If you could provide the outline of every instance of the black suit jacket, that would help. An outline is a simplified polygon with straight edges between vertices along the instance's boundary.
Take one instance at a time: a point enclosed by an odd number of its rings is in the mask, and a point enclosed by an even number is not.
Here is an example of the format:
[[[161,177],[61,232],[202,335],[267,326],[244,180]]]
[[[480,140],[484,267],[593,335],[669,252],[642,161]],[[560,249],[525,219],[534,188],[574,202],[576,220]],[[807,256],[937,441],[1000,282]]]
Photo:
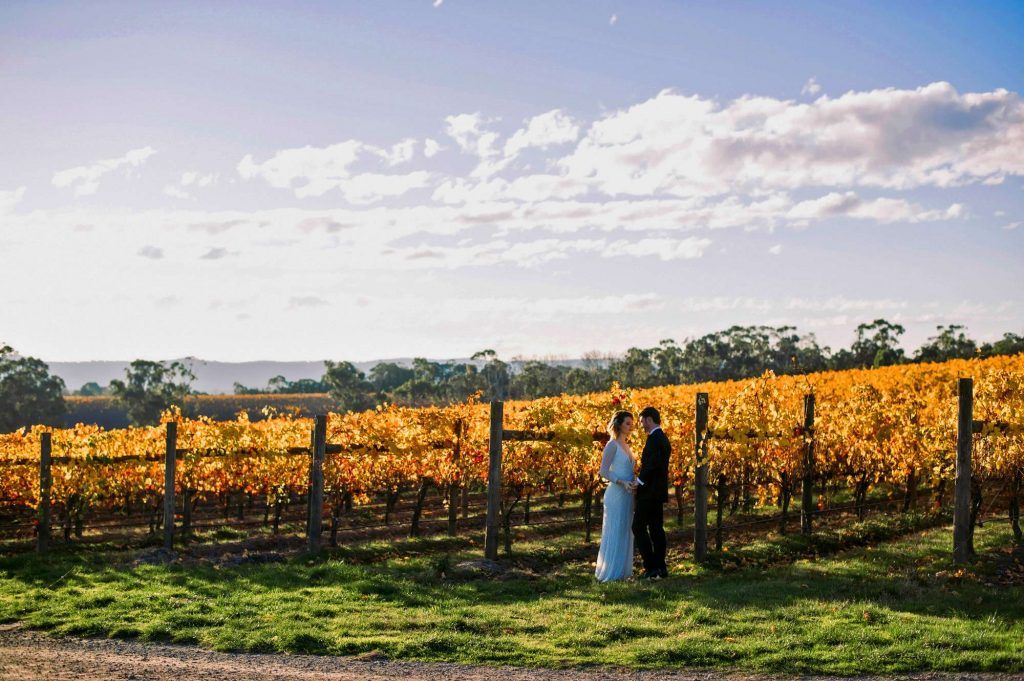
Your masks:
[[[641,457],[641,466],[638,477],[644,484],[638,487],[636,493],[636,498],[649,500],[664,503],[668,501],[668,464],[671,451],[671,446],[666,434],[659,428],[648,435]]]

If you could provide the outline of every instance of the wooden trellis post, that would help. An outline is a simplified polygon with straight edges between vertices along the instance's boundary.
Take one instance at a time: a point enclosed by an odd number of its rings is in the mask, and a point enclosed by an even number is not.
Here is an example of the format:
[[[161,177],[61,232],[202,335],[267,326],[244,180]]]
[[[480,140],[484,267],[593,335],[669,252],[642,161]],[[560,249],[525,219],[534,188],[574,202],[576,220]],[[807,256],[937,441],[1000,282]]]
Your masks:
[[[490,407],[489,468],[487,490],[487,504],[485,538],[485,558],[492,560],[497,560],[501,490],[501,469],[503,430],[503,401],[492,401]]]
[[[814,417],[815,397],[813,393],[804,396],[804,412],[803,435],[807,439],[805,443],[803,481],[801,509],[801,530],[803,535],[808,535],[812,533],[814,507],[813,494],[813,484],[815,476],[814,437]]]
[[[313,428],[311,447],[312,460],[310,470],[310,488],[308,518],[308,552],[317,552],[320,548],[324,492],[323,466],[326,450],[326,431],[327,419],[326,415],[316,415]]]
[[[955,563],[965,563],[974,552],[971,539],[971,462],[973,426],[973,378],[960,378],[958,382],[959,404],[957,442],[957,452],[955,472],[953,536],[953,555]]]
[[[37,512],[38,524],[37,551],[44,554],[48,549],[50,530],[50,501],[52,484],[51,457],[51,432],[42,432],[40,438],[40,498]]]
[[[695,505],[694,518],[694,552],[695,558],[699,563],[707,559],[707,509],[708,505],[707,492],[707,481],[708,469],[707,465],[708,413],[709,404],[708,399],[708,393],[702,392],[696,395],[695,451],[696,467],[694,486]]]
[[[177,422],[169,421],[166,426],[165,471],[164,500],[164,549],[171,549],[173,544],[175,503],[175,478],[177,449],[176,445],[177,439]]]

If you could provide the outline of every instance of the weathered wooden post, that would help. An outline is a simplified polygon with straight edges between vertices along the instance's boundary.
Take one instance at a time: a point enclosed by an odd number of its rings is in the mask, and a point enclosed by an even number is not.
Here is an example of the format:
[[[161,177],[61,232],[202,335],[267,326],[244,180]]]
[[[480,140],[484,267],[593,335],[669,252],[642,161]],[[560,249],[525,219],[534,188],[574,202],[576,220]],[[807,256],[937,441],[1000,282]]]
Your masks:
[[[48,549],[50,534],[50,506],[52,482],[51,459],[51,432],[43,432],[40,436],[40,497],[37,512],[38,525],[37,548],[38,553],[45,553]]]
[[[955,563],[965,563],[974,552],[971,537],[971,461],[973,433],[973,378],[960,378],[958,382],[959,406],[957,440],[957,452],[955,472],[953,536],[953,555]]]
[[[312,461],[310,471],[310,490],[308,516],[308,552],[319,552],[322,530],[322,519],[324,492],[323,467],[326,450],[326,433],[327,419],[326,415],[315,415],[312,439]]]
[[[166,425],[165,471],[164,500],[164,549],[171,549],[173,544],[175,503],[175,477],[177,449],[176,445],[177,423],[169,420]]]
[[[449,536],[456,536],[457,532],[458,506],[460,489],[464,482],[461,477],[460,457],[461,453],[462,419],[457,419],[455,423],[455,441],[453,453],[453,463],[459,477],[457,482],[453,481],[449,487],[448,504],[448,527],[447,531]]]
[[[814,417],[815,397],[813,393],[804,396],[804,412],[803,435],[806,439],[804,452],[801,512],[801,531],[803,535],[811,535],[813,526],[813,516],[815,508],[813,498],[813,486],[815,475],[814,442]]]
[[[304,526],[304,531],[307,537],[307,544],[310,536],[310,524],[312,515],[310,511],[312,503],[313,459],[313,453],[315,450],[315,434],[316,430],[315,423],[315,415],[314,417],[314,425],[310,430],[310,441],[309,448],[310,456],[307,477],[307,491],[306,495],[307,509]],[[275,522],[274,533],[277,534],[277,527]]]
[[[492,560],[497,560],[501,488],[501,470],[503,427],[503,401],[493,401],[490,405],[489,468],[487,488],[487,503],[485,537],[485,558]]]
[[[697,394],[696,401],[695,446],[696,469],[695,473],[694,550],[695,558],[699,563],[707,559],[707,508],[708,504],[707,493],[707,477],[708,473],[707,458],[708,393],[702,392]]]

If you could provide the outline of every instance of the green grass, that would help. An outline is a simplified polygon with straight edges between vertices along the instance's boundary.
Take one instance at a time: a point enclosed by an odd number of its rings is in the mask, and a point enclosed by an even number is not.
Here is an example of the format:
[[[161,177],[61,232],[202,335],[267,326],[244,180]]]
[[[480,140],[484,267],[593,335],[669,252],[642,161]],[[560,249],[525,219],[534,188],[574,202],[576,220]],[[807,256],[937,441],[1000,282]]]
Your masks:
[[[811,542],[778,535],[715,555],[708,567],[697,567],[683,555],[674,556],[669,581],[595,584],[590,553],[580,554],[581,535],[570,533],[551,537],[523,534],[506,579],[452,578],[452,566],[481,552],[471,539],[434,538],[362,545],[276,563],[226,568],[178,564],[123,567],[134,554],[110,547],[60,548],[44,559],[31,555],[0,557],[0,620],[65,634],[193,643],[220,650],[296,653],[353,654],[377,651],[394,658],[555,667],[570,665],[622,665],[634,667],[712,667],[784,673],[864,674],[933,670],[1024,671],[1024,584],[994,584],[995,554],[1013,545],[1006,524],[979,527],[975,541],[981,558],[965,573],[956,573],[950,559],[951,532],[948,526],[913,532],[905,519],[865,522]],[[891,540],[822,557],[835,547],[882,539]]]

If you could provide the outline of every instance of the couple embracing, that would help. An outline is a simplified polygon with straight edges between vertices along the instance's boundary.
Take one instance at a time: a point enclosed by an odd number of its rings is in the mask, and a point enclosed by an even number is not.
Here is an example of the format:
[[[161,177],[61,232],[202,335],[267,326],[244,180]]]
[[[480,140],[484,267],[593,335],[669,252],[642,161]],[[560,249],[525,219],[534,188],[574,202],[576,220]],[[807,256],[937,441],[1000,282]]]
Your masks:
[[[658,579],[667,577],[665,533],[663,527],[663,508],[668,499],[668,462],[671,451],[669,440],[660,427],[660,415],[654,407],[646,407],[639,414],[641,424],[648,436],[642,452],[639,474],[634,474],[636,460],[627,442],[634,426],[632,413],[619,410],[607,425],[611,439],[604,449],[599,475],[610,482],[605,493],[601,540],[595,572],[598,581],[624,580],[632,576],[634,545],[641,555],[645,572],[643,578]]]

